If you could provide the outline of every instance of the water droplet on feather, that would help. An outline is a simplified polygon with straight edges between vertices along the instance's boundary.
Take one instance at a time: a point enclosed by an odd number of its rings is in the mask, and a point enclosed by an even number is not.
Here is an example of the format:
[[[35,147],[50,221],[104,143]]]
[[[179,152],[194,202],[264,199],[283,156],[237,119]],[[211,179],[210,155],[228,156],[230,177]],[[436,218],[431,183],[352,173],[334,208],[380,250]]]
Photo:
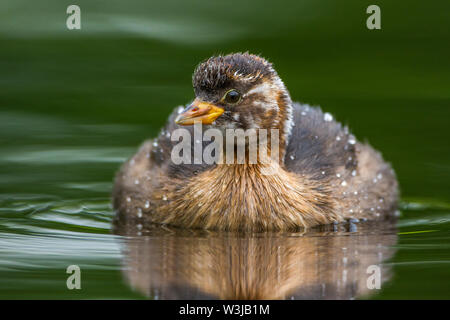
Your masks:
[[[333,120],[333,116],[329,113],[328,112],[324,114],[324,121],[329,122]]]

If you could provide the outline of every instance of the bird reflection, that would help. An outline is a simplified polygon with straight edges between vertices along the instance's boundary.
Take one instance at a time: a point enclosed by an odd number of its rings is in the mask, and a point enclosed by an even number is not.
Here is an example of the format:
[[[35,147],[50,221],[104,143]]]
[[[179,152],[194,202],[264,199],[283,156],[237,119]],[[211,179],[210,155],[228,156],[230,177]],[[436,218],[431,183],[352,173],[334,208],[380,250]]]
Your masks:
[[[370,265],[380,266],[381,276],[381,288],[391,276],[389,267],[383,263],[395,253],[393,247],[397,240],[395,223],[386,222],[350,224],[327,227],[305,233],[263,233],[249,234],[171,229],[159,226],[124,225],[116,224],[115,232],[125,236],[123,246],[124,277],[132,288],[153,299],[351,299],[370,296],[380,290],[368,288],[367,282],[371,274],[367,270]]]

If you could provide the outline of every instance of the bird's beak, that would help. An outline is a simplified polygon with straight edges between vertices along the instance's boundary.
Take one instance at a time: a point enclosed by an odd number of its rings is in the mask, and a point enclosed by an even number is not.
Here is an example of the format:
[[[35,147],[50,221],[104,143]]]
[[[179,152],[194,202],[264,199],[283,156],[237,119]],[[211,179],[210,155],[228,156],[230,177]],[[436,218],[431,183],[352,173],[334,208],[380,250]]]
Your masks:
[[[204,102],[196,98],[191,105],[182,113],[178,115],[174,122],[180,125],[191,125],[196,122],[200,122],[203,124],[212,124],[219,116],[223,114],[225,110],[215,105],[210,103]]]

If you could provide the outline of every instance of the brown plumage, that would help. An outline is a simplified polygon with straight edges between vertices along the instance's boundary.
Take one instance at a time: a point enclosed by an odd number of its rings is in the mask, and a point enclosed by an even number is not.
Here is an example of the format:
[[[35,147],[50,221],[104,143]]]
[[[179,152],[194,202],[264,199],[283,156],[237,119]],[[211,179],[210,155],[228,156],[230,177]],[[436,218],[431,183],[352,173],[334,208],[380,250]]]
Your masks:
[[[172,113],[166,126],[155,140],[144,143],[136,155],[124,164],[116,179],[113,196],[119,219],[141,223],[158,223],[190,228],[201,228],[231,230],[293,230],[342,221],[348,218],[377,219],[392,215],[397,203],[398,191],[394,172],[375,150],[366,144],[359,143],[347,128],[334,121],[331,115],[316,108],[293,103],[287,90],[270,63],[260,57],[245,53],[210,58],[198,66],[194,73],[193,82],[196,99],[187,109],[177,109]],[[206,147],[209,141],[194,141],[193,120],[202,121],[203,129],[216,128],[225,135],[226,129],[267,129],[271,140],[271,128],[279,131],[279,160],[268,164],[261,161],[251,164],[247,156],[243,164],[175,164],[171,159],[172,148],[180,141],[171,141],[171,134],[180,127],[190,130],[192,155],[196,142]],[[250,142],[246,141],[245,146],[248,155]],[[269,142],[268,153],[272,154],[273,150]],[[269,168],[273,170],[271,174],[264,173]],[[228,151],[224,148],[222,152],[224,157]]]

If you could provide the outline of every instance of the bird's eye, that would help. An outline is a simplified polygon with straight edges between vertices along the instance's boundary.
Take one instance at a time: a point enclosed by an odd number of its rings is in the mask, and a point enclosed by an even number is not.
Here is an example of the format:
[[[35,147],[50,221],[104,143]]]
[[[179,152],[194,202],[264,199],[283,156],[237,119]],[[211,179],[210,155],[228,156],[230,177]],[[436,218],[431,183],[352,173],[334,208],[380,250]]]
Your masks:
[[[222,101],[230,104],[235,104],[239,102],[241,98],[241,94],[236,90],[234,89],[230,89],[232,90],[227,91],[224,96],[223,95]]]

